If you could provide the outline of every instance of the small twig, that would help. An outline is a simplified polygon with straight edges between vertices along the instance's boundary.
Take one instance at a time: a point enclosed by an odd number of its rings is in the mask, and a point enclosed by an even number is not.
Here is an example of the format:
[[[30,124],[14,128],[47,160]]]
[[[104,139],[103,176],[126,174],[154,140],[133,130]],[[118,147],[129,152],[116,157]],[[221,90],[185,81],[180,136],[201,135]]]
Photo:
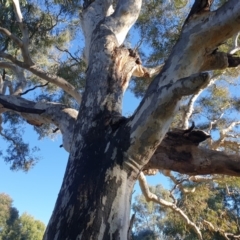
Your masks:
[[[55,133],[60,129],[58,128],[57,128],[53,130],[53,133]]]
[[[228,186],[229,185],[225,184],[227,193],[229,196],[234,194],[234,193],[230,191]]]
[[[188,178],[185,178],[181,180],[177,180],[171,173],[171,171],[167,170],[162,171],[163,174],[168,177],[173,181],[175,185],[171,191],[172,194],[173,192],[176,188],[179,188],[179,190],[185,193],[191,193],[195,191],[195,188],[194,188],[190,190],[187,189],[182,186],[182,183],[189,180]]]
[[[57,45],[56,47],[59,51],[68,53],[72,59],[73,59],[80,64],[80,61],[76,58],[66,49],[62,50],[64,49],[60,49]]]
[[[134,223],[135,217],[135,212],[131,217],[129,225],[128,234],[128,240],[132,240],[132,228]]]
[[[49,83],[48,81],[47,83],[42,85],[38,85],[32,88],[27,90],[24,92],[19,94],[20,96],[21,94],[21,96],[26,94],[31,91],[39,87],[44,87],[48,85]]]
[[[223,178],[222,174],[221,176],[216,175],[218,176],[207,176],[193,175],[195,176],[191,176],[189,177],[189,181],[191,181],[196,183],[211,182],[223,179]]]

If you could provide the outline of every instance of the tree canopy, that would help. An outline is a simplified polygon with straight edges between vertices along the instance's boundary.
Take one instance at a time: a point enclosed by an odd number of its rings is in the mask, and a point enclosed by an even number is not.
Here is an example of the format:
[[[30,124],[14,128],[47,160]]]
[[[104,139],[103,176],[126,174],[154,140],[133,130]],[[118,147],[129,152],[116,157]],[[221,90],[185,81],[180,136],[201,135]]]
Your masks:
[[[199,239],[197,230],[200,230],[204,239],[239,239],[239,220],[240,216],[239,207],[239,179],[235,178],[233,179],[220,176],[200,178],[191,178],[189,179],[184,176],[179,175],[174,177],[173,174],[167,176],[172,183],[171,189],[164,189],[162,185],[157,185],[148,189],[158,197],[158,201],[148,201],[143,194],[136,197],[133,206],[133,211],[135,217],[133,227],[133,239],[143,239],[149,237],[153,237],[153,239]]]

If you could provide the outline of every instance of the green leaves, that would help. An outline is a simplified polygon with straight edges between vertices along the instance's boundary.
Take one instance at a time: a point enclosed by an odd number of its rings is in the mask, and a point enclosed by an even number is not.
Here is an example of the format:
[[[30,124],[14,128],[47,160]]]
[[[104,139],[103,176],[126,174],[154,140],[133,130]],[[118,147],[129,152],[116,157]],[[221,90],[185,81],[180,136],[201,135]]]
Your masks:
[[[188,3],[190,1],[186,0],[174,0],[174,6],[178,9],[185,7]]]
[[[175,176],[182,188],[190,190],[193,189],[196,191],[185,193],[179,187],[178,191],[171,192],[176,199],[177,201],[177,205],[188,217],[192,221],[200,228],[204,240],[225,239],[223,233],[228,232],[234,234],[238,234],[238,223],[240,219],[240,191],[238,178],[230,177],[218,177],[214,182],[210,180],[208,181],[196,182],[192,182],[186,179],[184,175],[179,174]],[[135,212],[134,233],[134,239],[143,239],[138,236],[161,236],[160,239],[175,239],[177,235],[181,236],[183,239],[192,240],[197,240],[198,238],[195,232],[190,228],[179,214],[173,210],[159,206],[155,203],[146,201],[143,195],[136,197],[133,206],[133,211]],[[174,200],[170,198],[170,192],[159,185],[151,188],[151,192],[166,200],[171,202]],[[211,223],[215,227],[216,231],[209,229],[206,224],[206,221]]]
[[[19,218],[18,210],[14,207],[12,205],[13,199],[12,201],[11,197],[6,194],[2,193],[0,193],[0,239],[3,240],[37,240],[41,240],[43,236],[45,230],[45,226],[41,221],[37,220],[36,221],[33,217],[26,213],[23,213]]]

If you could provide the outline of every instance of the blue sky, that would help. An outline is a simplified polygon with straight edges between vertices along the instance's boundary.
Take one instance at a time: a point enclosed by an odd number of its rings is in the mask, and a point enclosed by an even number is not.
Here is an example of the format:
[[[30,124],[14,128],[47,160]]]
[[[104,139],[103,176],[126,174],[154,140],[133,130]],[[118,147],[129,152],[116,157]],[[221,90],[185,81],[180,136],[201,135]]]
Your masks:
[[[11,171],[6,163],[1,158],[0,163],[0,193],[4,192],[9,195],[13,200],[13,206],[17,208],[20,214],[26,212],[31,215],[47,224],[52,212],[61,185],[67,162],[68,154],[64,149],[59,147],[62,143],[61,134],[54,140],[46,138],[42,140],[38,140],[36,134],[32,132],[31,127],[26,129],[25,137],[32,146],[38,146],[41,150],[39,154],[41,158],[37,165],[27,173],[20,171]],[[124,97],[123,110],[123,114],[126,115],[133,113],[140,100],[135,98],[128,90]],[[149,177],[148,179],[150,184],[153,185],[160,183],[165,186],[169,184],[164,177],[159,175],[156,177]],[[4,141],[0,140],[1,149],[6,148],[6,144]],[[136,185],[134,195],[139,194],[141,190]]]

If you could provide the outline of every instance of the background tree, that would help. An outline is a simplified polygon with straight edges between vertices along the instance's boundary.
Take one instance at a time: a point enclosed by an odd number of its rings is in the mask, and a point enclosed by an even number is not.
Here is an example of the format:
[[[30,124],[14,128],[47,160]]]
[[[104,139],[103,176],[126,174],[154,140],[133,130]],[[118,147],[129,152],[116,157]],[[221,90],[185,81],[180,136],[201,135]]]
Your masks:
[[[237,150],[237,118],[231,119],[228,113],[237,109],[238,100],[222,87],[212,84],[224,73],[219,71],[237,67],[240,62],[239,56],[235,55],[239,49],[238,33],[240,29],[240,3],[236,0],[226,1],[215,1],[197,0],[192,4],[187,1],[144,1],[138,0],[100,1],[73,1],[67,2],[63,1],[27,2],[15,0],[1,2],[1,38],[0,65],[2,69],[0,101],[3,127],[0,134],[10,144],[4,159],[11,164],[12,168],[28,170],[35,162],[31,149],[22,139],[20,126],[25,121],[33,126],[41,137],[60,130],[63,137],[63,146],[70,155],[62,186],[50,221],[43,239],[124,239],[131,235],[129,219],[132,190],[137,179],[139,179],[145,198],[159,203],[159,198],[149,192],[144,176],[161,168],[169,177],[173,171],[192,176],[203,174],[224,174],[238,177],[240,172]],[[132,77],[136,78],[131,87],[143,99],[133,115],[128,118],[122,116],[122,99]],[[192,227],[199,239],[203,239],[201,230],[175,203],[161,199],[160,203],[178,211],[186,222]],[[128,33],[136,22],[136,28],[132,29],[134,35],[143,36],[134,49],[128,44]],[[208,86],[213,97],[210,102],[206,92],[198,99],[202,109],[193,107],[198,96]],[[196,130],[188,126],[191,117],[201,129]],[[81,50],[81,32],[85,40],[85,47]],[[206,123],[202,117],[197,117],[196,113],[208,115]],[[198,145],[208,139],[203,148]],[[69,47],[70,42],[74,43],[74,48]],[[228,131],[234,131],[235,135],[230,135]],[[147,46],[150,51],[143,51]],[[216,139],[217,132],[220,137]]]
[[[23,213],[19,218],[18,210],[14,207],[12,205],[13,200],[7,195],[1,192],[0,197],[0,239],[3,240],[7,240],[11,239],[18,240],[30,240],[34,239],[38,240],[42,239],[45,230],[45,226],[41,221],[37,220],[36,220],[31,216],[26,213]]]
[[[19,219],[18,211],[16,208],[12,207],[12,200],[8,195],[4,194],[0,194],[0,229],[1,229],[0,233],[0,237],[2,240],[7,239],[17,239],[19,231],[19,226],[18,217]]]
[[[158,202],[146,201],[144,195],[137,196],[133,205],[133,210],[135,214],[135,220],[133,225],[134,235],[133,239],[143,232],[148,233],[158,239],[199,239],[197,232],[199,228],[204,239],[239,239],[239,180],[221,176],[198,178],[193,177],[189,179],[178,174],[176,179],[171,173],[172,189],[168,190],[164,189],[160,184],[155,187],[149,187],[150,191],[158,197]],[[185,216],[189,216],[187,223]],[[166,202],[161,202],[162,199]],[[191,224],[196,222],[196,225]],[[172,204],[175,206],[173,209]]]
[[[24,213],[20,216],[19,220],[20,224],[20,234],[21,238],[20,239],[28,240],[33,239],[40,240],[44,237],[43,236],[45,230],[45,226],[41,221],[37,220],[36,220],[30,215],[26,213]]]

